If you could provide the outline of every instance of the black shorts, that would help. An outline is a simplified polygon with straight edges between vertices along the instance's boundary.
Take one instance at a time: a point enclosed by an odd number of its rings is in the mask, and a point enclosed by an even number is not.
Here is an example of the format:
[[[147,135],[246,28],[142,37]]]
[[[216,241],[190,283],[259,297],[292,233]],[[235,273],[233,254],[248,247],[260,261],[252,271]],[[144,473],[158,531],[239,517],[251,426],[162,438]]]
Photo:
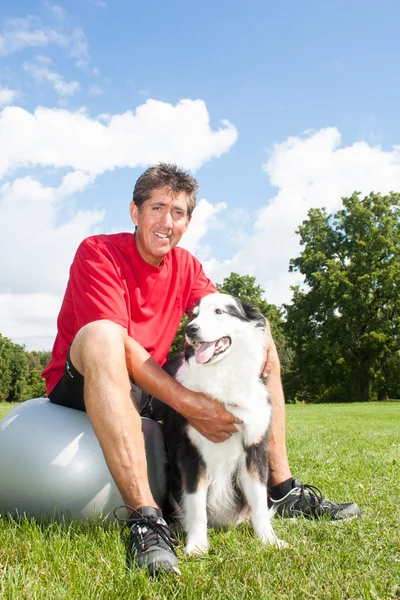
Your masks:
[[[70,408],[85,411],[84,394],[84,379],[83,375],[79,373],[72,363],[70,357],[70,352],[68,351],[63,377],[61,379],[49,395],[49,402]],[[164,409],[165,405],[159,400],[150,395],[137,386],[131,381],[132,394],[137,408],[140,415],[146,417],[159,421],[164,420]],[[168,367],[164,370],[169,371]]]

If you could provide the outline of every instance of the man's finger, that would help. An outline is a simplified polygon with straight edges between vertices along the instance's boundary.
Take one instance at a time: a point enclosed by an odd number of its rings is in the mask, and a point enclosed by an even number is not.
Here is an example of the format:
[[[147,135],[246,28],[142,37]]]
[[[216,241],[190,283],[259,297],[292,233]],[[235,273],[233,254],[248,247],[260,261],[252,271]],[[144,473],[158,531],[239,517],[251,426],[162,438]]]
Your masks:
[[[240,418],[236,416],[231,413],[229,414],[232,414],[233,419],[233,423],[239,424],[243,424],[243,422]],[[236,427],[235,430],[237,430]]]
[[[217,435],[211,434],[213,435],[208,435],[207,438],[208,439],[214,443],[220,443],[224,441],[230,437],[230,435],[226,436],[228,437],[224,437],[221,435]]]
[[[231,433],[226,432],[222,432],[216,436],[218,440],[218,442],[222,442],[225,441],[231,437]]]
[[[229,425],[228,424],[225,428],[224,426],[224,431],[230,434],[238,432],[238,428],[233,424]]]

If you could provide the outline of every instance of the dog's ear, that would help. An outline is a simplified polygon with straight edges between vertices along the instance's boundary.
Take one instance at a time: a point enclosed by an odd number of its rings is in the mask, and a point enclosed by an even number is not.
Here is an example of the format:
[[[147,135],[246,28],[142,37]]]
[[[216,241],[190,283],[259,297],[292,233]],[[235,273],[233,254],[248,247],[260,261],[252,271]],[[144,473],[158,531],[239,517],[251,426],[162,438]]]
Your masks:
[[[266,319],[258,309],[257,307],[251,304],[239,300],[239,303],[247,320],[250,321],[255,322],[256,327],[266,328]]]

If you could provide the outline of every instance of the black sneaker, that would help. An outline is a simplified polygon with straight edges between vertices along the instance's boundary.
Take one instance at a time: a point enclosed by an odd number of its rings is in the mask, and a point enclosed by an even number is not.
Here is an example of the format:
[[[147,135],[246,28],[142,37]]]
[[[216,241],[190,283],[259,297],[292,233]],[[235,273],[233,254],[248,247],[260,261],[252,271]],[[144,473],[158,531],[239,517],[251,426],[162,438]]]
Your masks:
[[[167,524],[163,518],[161,510],[150,507],[143,507],[136,511],[127,505],[114,510],[115,517],[130,527],[130,553],[140,568],[146,567],[152,576],[162,571],[170,571],[180,574],[177,557],[171,541],[171,534]],[[115,511],[121,508],[126,508],[132,512],[131,516],[125,519],[118,518]]]
[[[307,484],[303,484],[297,479],[293,479],[292,488],[286,495],[277,500],[270,498],[269,503],[275,510],[278,515],[285,517],[295,517],[301,515],[310,518],[328,517],[333,520],[341,520],[353,518],[361,516],[361,512],[356,503],[346,503],[338,504],[323,499],[321,491],[317,487]]]

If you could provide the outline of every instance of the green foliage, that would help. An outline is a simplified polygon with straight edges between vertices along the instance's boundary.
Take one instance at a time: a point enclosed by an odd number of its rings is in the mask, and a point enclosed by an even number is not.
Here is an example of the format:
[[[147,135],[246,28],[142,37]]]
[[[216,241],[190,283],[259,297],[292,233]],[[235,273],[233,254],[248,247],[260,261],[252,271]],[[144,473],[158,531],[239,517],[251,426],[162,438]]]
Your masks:
[[[27,359],[23,348],[4,337],[0,333],[0,401],[7,401],[9,402],[21,400],[27,390],[27,382],[29,375],[29,369]]]
[[[188,315],[184,315],[181,321],[176,335],[170,349],[169,354],[169,358],[171,359],[177,356],[183,351],[185,336],[184,332],[185,328],[189,321]]]
[[[30,369],[35,369],[41,371],[46,367],[50,360],[51,356],[51,351],[30,351],[26,353]]]
[[[7,399],[10,392],[12,380],[12,374],[10,366],[12,351],[12,343],[6,338],[4,338],[0,333],[0,403]]]
[[[24,348],[8,339],[0,334],[0,402],[16,402],[28,399],[34,397],[41,397],[46,395],[45,390],[44,381],[41,376],[41,372],[48,361],[50,356],[50,352],[26,352]]]
[[[36,369],[32,369],[29,374],[28,385],[28,394],[26,399],[31,398],[35,398],[46,397],[46,393],[45,382],[41,375],[41,369],[40,371]]]
[[[372,193],[363,199],[358,192],[343,200],[343,209],[330,217],[324,209],[312,209],[298,231],[303,249],[299,257],[290,262],[290,271],[299,271],[304,276],[305,290],[295,286],[292,304],[287,307],[287,334],[295,353],[289,395],[296,393],[298,398],[310,401],[333,401],[368,400],[387,397],[388,393],[398,398],[400,391],[399,362],[400,336],[400,195],[392,193],[386,196]]]

